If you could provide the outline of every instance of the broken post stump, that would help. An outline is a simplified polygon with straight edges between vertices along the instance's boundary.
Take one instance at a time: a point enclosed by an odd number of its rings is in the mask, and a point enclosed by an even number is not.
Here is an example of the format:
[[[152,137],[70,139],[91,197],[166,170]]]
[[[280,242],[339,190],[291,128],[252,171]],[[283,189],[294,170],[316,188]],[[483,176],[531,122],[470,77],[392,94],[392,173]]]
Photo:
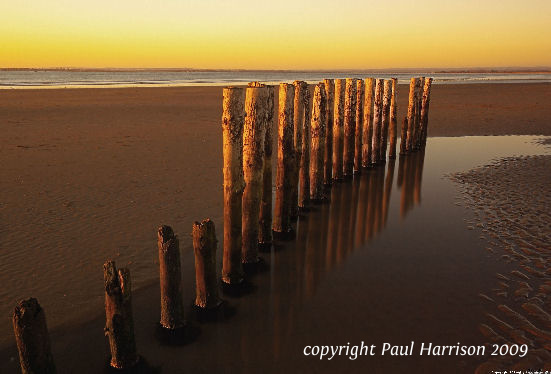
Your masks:
[[[103,265],[104,275],[105,297],[105,306],[106,318],[105,333],[108,337],[110,348],[111,358],[110,363],[111,367],[118,369],[127,369],[136,365],[139,359],[136,349],[134,330],[132,307],[131,284],[130,271],[126,268],[117,269],[114,261],[108,261]]]
[[[354,173],[361,173],[362,157],[363,117],[364,106],[365,84],[361,78],[356,81],[356,102],[355,125],[355,139],[354,143],[355,147],[354,156]]]
[[[294,106],[294,86],[286,83],[281,83],[279,87],[278,132],[278,145],[276,181],[276,198],[273,221],[273,233],[283,238],[291,237],[293,232],[290,219],[291,191],[290,177],[291,169],[296,161],[296,154],[294,150],[294,140],[293,136],[294,130],[293,118]]]
[[[344,125],[344,112],[345,90],[345,79],[335,79],[334,104],[333,140],[332,175],[333,180],[338,181],[343,180],[343,147]]]
[[[214,223],[210,219],[206,219],[201,222],[195,222],[192,229],[193,243],[195,258],[196,290],[195,307],[203,309],[212,309],[217,308],[223,303],[219,297],[218,292],[216,270],[216,252],[217,242]]]
[[[51,351],[51,345],[44,311],[35,298],[29,298],[18,303],[14,310],[13,319],[13,325],[17,349],[19,354],[20,364],[22,374],[32,374],[36,373],[51,374],[56,374],[56,369]]]
[[[327,125],[326,112],[326,107],[327,103],[324,84],[320,83],[315,86],[313,98],[313,106],[311,124],[311,144],[310,171],[309,175],[310,181],[310,197],[312,201],[318,203],[322,201],[324,196],[323,191],[324,171],[325,131]]]
[[[372,148],[372,156],[371,163],[375,165],[380,162],[381,143],[382,121],[382,107],[383,85],[383,79],[377,79],[375,89],[374,107],[373,116],[373,125]]]
[[[389,137],[389,159],[395,159],[396,157],[397,130],[397,105],[396,101],[397,97],[397,78],[391,78],[392,86],[390,109]]]
[[[225,284],[240,284],[243,280],[243,271],[241,259],[242,237],[242,198],[244,189],[243,166],[243,133],[245,113],[244,109],[245,89],[237,87],[228,87],[223,89],[223,112],[222,119],[223,141],[223,174],[224,196],[224,238],[222,280]],[[271,198],[271,177],[270,179],[270,200]]]
[[[387,143],[389,129],[390,117],[390,106],[392,90],[392,84],[391,80],[385,80],[384,83],[383,106],[382,115],[381,139],[380,154],[379,158],[382,163],[386,163],[386,159]]]
[[[182,288],[182,280],[179,243],[178,237],[174,233],[170,226],[164,225],[158,228],[157,237],[158,250],[160,269],[160,280],[161,312],[160,323],[163,328],[172,330],[184,327],[185,323],[184,314]]]
[[[417,78],[410,78],[409,95],[408,103],[407,122],[407,129],[405,146],[405,153],[408,153],[412,151],[413,142],[414,126],[415,114],[416,96]]]
[[[344,119],[344,133],[343,170],[343,176],[346,178],[353,176],[355,146],[354,146],[356,126],[356,101],[357,91],[356,80],[352,78],[347,78],[345,86]]]
[[[326,124],[325,139],[324,162],[324,185],[329,187],[332,183],[332,166],[333,144],[333,132],[334,110],[334,92],[335,88],[333,79],[324,79],[325,94],[326,100]]]
[[[371,166],[372,150],[373,122],[373,102],[374,80],[373,78],[367,78],[365,81],[365,94],[363,118],[362,145],[362,167],[367,168]]]
[[[243,193],[242,206],[242,261],[244,264],[255,263],[259,262],[258,251],[259,221],[260,207],[262,193],[265,139],[267,116],[267,108],[269,93],[267,87],[247,87],[245,99],[245,121],[243,133],[243,171],[245,186]]]

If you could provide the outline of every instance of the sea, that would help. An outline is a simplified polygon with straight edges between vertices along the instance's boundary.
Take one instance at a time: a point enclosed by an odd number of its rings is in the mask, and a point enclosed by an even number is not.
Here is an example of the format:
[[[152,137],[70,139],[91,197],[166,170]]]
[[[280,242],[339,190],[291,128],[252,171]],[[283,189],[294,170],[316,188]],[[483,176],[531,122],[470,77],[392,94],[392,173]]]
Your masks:
[[[242,70],[208,71],[193,71],[181,70],[177,71],[159,70],[95,70],[91,71],[79,70],[0,70],[0,89],[43,88],[119,87],[153,87],[176,86],[214,86],[242,85],[252,81],[258,81],[271,84],[301,80],[311,83],[317,83],[326,78],[363,78],[370,77],[387,79],[391,77],[398,78],[398,83],[407,83],[412,76],[429,76],[434,78],[433,84],[505,83],[534,83],[551,82],[551,73],[499,73],[491,72],[481,73],[412,71],[404,72],[326,71],[246,71]]]

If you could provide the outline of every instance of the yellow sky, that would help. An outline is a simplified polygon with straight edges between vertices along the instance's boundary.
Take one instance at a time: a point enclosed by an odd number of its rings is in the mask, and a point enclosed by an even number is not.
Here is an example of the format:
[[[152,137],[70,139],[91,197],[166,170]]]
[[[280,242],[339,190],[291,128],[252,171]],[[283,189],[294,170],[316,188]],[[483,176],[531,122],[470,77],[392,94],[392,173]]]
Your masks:
[[[0,67],[169,67],[275,69],[357,69],[413,67],[551,66],[551,0],[366,0],[362,1],[332,0],[196,0],[94,0],[21,0],[4,2],[0,9],[2,19],[0,26]]]

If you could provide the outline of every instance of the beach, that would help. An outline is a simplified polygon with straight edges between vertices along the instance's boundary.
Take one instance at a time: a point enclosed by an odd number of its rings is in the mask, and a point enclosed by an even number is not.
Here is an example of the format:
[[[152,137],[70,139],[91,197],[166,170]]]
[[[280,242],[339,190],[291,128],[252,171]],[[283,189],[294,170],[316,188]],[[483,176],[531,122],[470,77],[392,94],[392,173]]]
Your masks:
[[[186,301],[193,299],[193,255],[190,232],[193,222],[209,217],[215,222],[219,242],[223,236],[222,155],[222,87],[130,88],[95,88],[0,90],[0,249],[0,373],[18,372],[11,323],[12,309],[20,299],[36,296],[45,309],[60,372],[72,372],[92,361],[85,373],[101,368],[107,355],[103,340],[103,294],[102,265],[107,258],[131,269],[136,296],[134,303],[138,322],[138,348],[153,365],[163,366],[164,370],[177,367],[178,348],[158,346],[150,336],[158,317],[158,263],[155,231],[160,224],[169,224],[180,237]],[[384,184],[391,174],[388,163],[387,175],[375,176],[381,186],[371,186],[365,175],[354,186],[334,188],[332,201],[340,201],[339,210],[325,204],[311,220],[300,221],[302,237],[291,250],[265,255],[271,264],[271,276],[257,275],[257,290],[251,298],[234,300],[238,315],[222,324],[203,328],[200,343],[189,348],[180,365],[196,372],[230,371],[257,372],[259,367],[269,372],[309,367],[310,361],[290,349],[286,342],[341,344],[367,335],[381,345],[385,338],[406,344],[411,339],[390,322],[408,315],[413,316],[406,326],[419,342],[437,338],[443,343],[456,344],[458,336],[470,343],[485,342],[478,329],[487,308],[476,294],[490,292],[497,273],[512,271],[511,264],[487,256],[478,234],[467,228],[461,208],[450,214],[459,224],[443,229],[433,246],[429,230],[411,245],[425,250],[423,259],[408,257],[405,243],[426,221],[410,224],[399,239],[387,236],[399,229],[411,206],[422,205],[418,212],[431,208],[430,195],[449,201],[457,191],[425,187],[423,202],[414,196],[405,204],[398,186]],[[551,84],[488,83],[433,85],[430,104],[429,137],[529,135],[551,136]],[[320,255],[311,248],[330,248],[333,238],[318,239],[313,233],[336,233],[329,223],[350,218],[351,226],[336,227],[339,238],[348,237],[348,245],[335,241],[335,248],[358,248],[376,235],[359,232],[356,223],[370,221],[360,213],[352,219],[349,211],[356,208],[346,197],[358,200],[371,188],[393,196],[386,207],[397,214],[380,222],[372,231],[382,233],[371,252]],[[413,364],[422,372],[453,364],[447,372],[465,372],[478,366],[484,359],[439,358],[431,361],[414,357],[400,361],[381,358],[375,361],[373,373],[388,369],[402,370]],[[381,279],[392,274],[402,274],[383,284],[372,284],[361,292],[354,288],[363,269],[348,257],[386,265],[386,270],[370,267],[370,277]],[[548,162],[515,160],[515,167],[548,174]],[[406,114],[408,86],[398,85],[398,127]],[[459,152],[441,147],[446,159],[470,158],[468,145]],[[355,326],[348,320],[367,319],[371,334],[352,333]],[[423,177],[423,183],[443,177],[444,171],[435,164]],[[358,369],[354,361],[339,361],[339,366],[326,363],[325,370]],[[458,259],[443,258],[439,247],[444,242]],[[549,246],[549,229],[532,222],[538,232]],[[248,326],[260,332],[263,338],[256,342],[252,333],[238,335]],[[423,170],[423,158],[414,160],[409,170]],[[421,187],[421,177],[413,175],[411,190]],[[530,172],[513,174],[529,184]],[[483,271],[474,287],[464,283]],[[385,251],[395,247],[404,249],[385,258]],[[462,313],[471,313],[460,324],[454,319]],[[375,202],[366,201],[357,204],[370,210]],[[350,288],[348,293],[337,292],[334,285]],[[516,208],[503,214],[518,215],[523,211]],[[549,192],[540,203],[549,206]],[[429,146],[423,157],[433,159]],[[429,321],[435,322],[423,330],[419,326]],[[449,289],[457,290],[457,298],[450,297]],[[523,152],[510,149],[510,157]],[[458,276],[454,282],[448,277],[451,272]],[[371,301],[362,296],[364,292],[374,297]],[[270,351],[268,362],[261,350]],[[470,176],[478,184],[485,179]],[[401,167],[396,159],[396,178]],[[412,278],[411,289],[403,289]],[[225,341],[233,347],[224,351]],[[475,270],[468,265],[477,260]],[[492,311],[500,303],[491,302]],[[376,320],[385,314],[389,320]],[[432,290],[435,281],[443,282]],[[323,318],[308,318],[319,313]],[[420,275],[417,268],[428,270]],[[350,229],[351,235],[340,233]]]

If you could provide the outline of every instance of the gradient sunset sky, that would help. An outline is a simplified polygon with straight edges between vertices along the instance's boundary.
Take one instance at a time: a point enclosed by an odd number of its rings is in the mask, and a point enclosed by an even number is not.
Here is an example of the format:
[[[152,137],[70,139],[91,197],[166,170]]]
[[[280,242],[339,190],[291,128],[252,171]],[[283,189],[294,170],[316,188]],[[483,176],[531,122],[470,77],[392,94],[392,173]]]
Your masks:
[[[277,1],[251,0],[204,0],[200,1],[166,0],[159,1],[131,0],[22,0],[4,2],[1,8],[2,18],[0,25],[0,67],[96,67],[161,68],[165,67],[271,69],[359,69],[382,68],[545,66],[551,66],[551,0],[399,0],[389,1],[281,0]]]

